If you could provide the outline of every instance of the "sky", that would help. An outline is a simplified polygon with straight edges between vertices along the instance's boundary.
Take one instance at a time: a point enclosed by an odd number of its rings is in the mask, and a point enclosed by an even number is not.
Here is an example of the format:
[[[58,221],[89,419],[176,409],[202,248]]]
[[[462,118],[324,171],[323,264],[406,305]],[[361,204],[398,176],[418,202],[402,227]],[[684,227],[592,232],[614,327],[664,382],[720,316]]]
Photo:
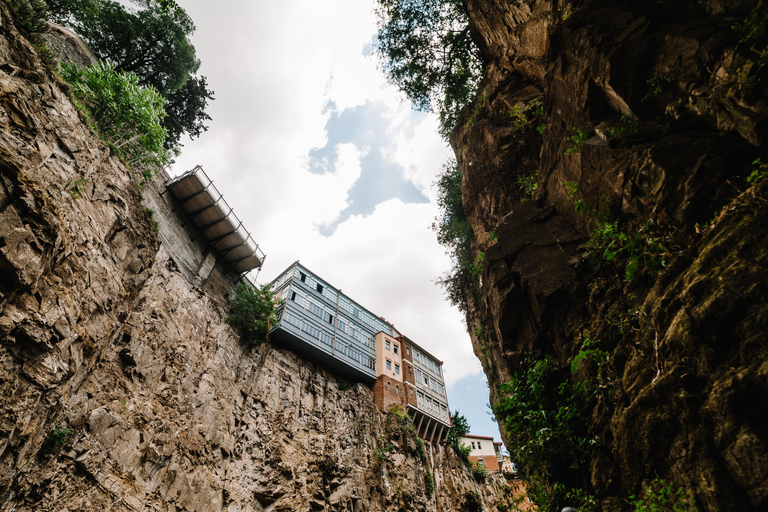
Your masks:
[[[437,133],[437,121],[433,114],[416,112],[394,87],[387,84],[371,45],[377,28],[373,0],[229,0],[221,3],[208,0],[177,0],[197,25],[192,40],[202,64],[198,72],[206,77],[216,99],[209,104],[209,130],[196,140],[183,140],[184,148],[170,171],[174,176],[201,164],[268,257],[256,281],[267,284],[296,260],[371,311],[388,319],[396,328],[443,361],[450,409],[463,412],[477,435],[501,436],[487,412],[488,388],[459,311],[449,305],[436,281],[452,265],[430,227],[437,214],[435,180],[452,151]]]

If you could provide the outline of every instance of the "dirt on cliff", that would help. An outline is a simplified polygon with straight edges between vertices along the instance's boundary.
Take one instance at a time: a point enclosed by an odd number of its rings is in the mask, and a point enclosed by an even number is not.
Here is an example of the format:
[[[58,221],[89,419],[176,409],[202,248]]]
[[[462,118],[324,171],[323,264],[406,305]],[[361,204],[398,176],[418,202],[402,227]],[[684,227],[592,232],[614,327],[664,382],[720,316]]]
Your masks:
[[[475,351],[489,379],[506,446],[521,457],[531,457],[529,449],[543,457],[541,466],[525,468],[542,503],[552,509],[579,502],[585,509],[634,510],[633,497],[656,492],[661,481],[686,497],[680,500],[703,511],[759,511],[768,508],[768,428],[761,412],[768,390],[768,302],[768,170],[765,145],[768,134],[768,77],[765,73],[768,9],[764,1],[590,1],[576,2],[467,0],[470,23],[487,65],[475,104],[466,109],[451,141],[463,174],[463,203],[474,229],[473,256],[483,253],[482,279],[467,286],[468,321]],[[504,404],[522,407],[522,382],[539,383],[558,419],[533,425],[552,427],[551,433],[503,421],[515,415]],[[537,186],[532,194],[520,182],[532,179]],[[583,410],[573,414],[567,403],[580,403]]]

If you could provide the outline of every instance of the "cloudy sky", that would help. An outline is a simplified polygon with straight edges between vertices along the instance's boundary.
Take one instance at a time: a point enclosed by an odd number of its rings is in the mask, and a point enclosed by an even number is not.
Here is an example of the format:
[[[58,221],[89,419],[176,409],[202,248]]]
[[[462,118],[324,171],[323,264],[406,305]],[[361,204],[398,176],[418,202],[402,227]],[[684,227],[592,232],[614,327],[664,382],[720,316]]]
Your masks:
[[[450,407],[466,414],[474,434],[500,436],[487,411],[488,389],[478,359],[474,356],[460,313],[446,302],[435,281],[451,264],[429,227],[437,213],[434,183],[437,175],[452,153],[438,135],[435,116],[413,111],[397,91],[386,83],[371,47],[376,28],[373,0],[229,0],[221,3],[208,0],[177,0],[197,24],[193,41],[215,99],[209,106],[210,129],[198,139],[187,142],[171,173],[180,174],[200,163],[268,256],[258,282],[269,282],[296,259],[370,310],[386,318],[405,334],[443,361]]]

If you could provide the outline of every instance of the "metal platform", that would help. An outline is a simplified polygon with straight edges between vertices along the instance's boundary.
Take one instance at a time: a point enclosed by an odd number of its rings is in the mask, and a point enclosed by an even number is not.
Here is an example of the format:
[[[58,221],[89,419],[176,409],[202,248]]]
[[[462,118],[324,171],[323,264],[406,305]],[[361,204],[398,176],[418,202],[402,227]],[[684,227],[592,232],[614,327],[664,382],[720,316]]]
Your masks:
[[[255,242],[240,220],[204,171],[200,165],[166,183],[166,188],[177,202],[174,211],[181,210],[187,218],[184,225],[192,224],[197,232],[193,239],[204,238],[209,250],[214,250],[218,256],[217,260],[223,261],[225,272],[233,272],[240,274],[262,267],[266,256]]]

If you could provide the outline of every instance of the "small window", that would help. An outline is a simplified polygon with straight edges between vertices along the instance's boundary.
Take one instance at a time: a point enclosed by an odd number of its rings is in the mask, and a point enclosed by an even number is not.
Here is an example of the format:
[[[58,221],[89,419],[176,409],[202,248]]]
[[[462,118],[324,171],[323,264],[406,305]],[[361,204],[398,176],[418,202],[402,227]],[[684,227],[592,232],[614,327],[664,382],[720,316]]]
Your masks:
[[[396,386],[396,394],[399,394],[399,386]]]
[[[484,462],[483,458],[479,458],[478,461],[478,465],[480,466],[484,466]]]
[[[413,388],[410,388],[410,394],[413,395],[414,393],[414,392]]]
[[[387,370],[392,370],[392,362],[389,360],[386,361],[386,366]]]
[[[397,364],[395,364],[395,374],[399,375],[400,373],[400,366]]]
[[[300,279],[302,282],[306,282],[306,277],[308,276],[302,272],[300,272]]]
[[[333,325],[334,323],[334,319],[333,315],[329,314],[328,315],[328,322]]]
[[[406,354],[409,355],[410,355],[410,350],[407,346],[406,348]]]
[[[398,345],[394,345],[394,353],[397,354],[399,353],[399,347]]]
[[[320,293],[324,292],[323,291],[323,287],[322,285],[318,283],[316,287],[316,290]]]
[[[294,301],[295,301],[296,297],[296,293],[297,292],[293,291],[291,293],[291,300]]]
[[[477,444],[477,448],[478,450],[481,449],[481,444],[478,440]]]
[[[387,350],[391,350],[391,344],[389,340],[386,340],[385,342],[385,346]]]
[[[387,389],[390,390],[391,390],[391,384],[388,380],[387,385]]]
[[[471,442],[471,445],[472,449],[475,449],[475,443],[473,442]]]

